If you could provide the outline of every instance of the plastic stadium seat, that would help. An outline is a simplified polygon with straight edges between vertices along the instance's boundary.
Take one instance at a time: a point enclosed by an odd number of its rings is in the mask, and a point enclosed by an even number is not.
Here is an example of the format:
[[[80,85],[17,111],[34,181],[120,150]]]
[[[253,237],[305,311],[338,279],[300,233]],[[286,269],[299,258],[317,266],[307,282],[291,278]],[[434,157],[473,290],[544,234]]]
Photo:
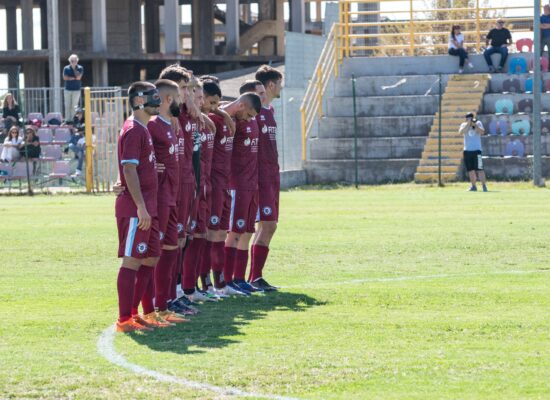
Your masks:
[[[497,135],[497,131],[498,123],[496,119],[492,119],[489,124],[489,135],[493,136]]]
[[[529,120],[523,119],[525,120],[515,120],[512,124],[512,135],[524,135],[526,136],[530,134],[531,129]]]
[[[504,118],[500,118],[498,124],[499,130],[502,136],[504,136],[508,134],[508,123],[507,119]]]
[[[12,171],[12,168],[10,164],[2,163],[0,163],[0,181],[4,181],[9,179]]]
[[[533,46],[533,40],[529,38],[523,38],[516,41],[516,47],[518,52],[523,52],[523,48],[525,47],[529,48],[527,50],[527,52],[532,52]]]
[[[520,57],[515,57],[511,59],[510,59],[509,63],[508,72],[512,74],[520,74],[527,73],[527,63],[525,59]]]
[[[503,98],[496,101],[495,106],[496,114],[513,114],[513,102],[511,99],[507,98]]]
[[[10,180],[17,180],[26,179],[27,177],[27,167],[26,162],[16,162],[13,168],[10,178]],[[32,170],[32,165],[31,168]]]
[[[529,98],[527,98],[519,101],[518,106],[518,112],[523,113],[528,113],[532,112],[533,106],[533,100]]]
[[[65,144],[69,142],[71,138],[71,132],[70,128],[56,128],[55,131],[55,136],[53,142],[55,144]]]
[[[53,138],[52,130],[49,128],[40,128],[37,130],[37,134],[39,138],[40,142],[40,144],[49,144],[52,142]]]
[[[544,89],[546,92],[550,92],[550,79],[548,80],[544,83]]]
[[[35,119],[39,120],[39,121],[43,122],[44,119],[42,113],[38,112],[32,112],[27,115],[27,120],[31,121]]]
[[[51,173],[46,177],[53,179],[61,179],[69,177],[71,170],[69,161],[56,161],[53,167],[52,173]]]
[[[41,159],[44,161],[56,161],[61,160],[62,156],[62,150],[60,146],[58,145],[46,145],[48,146],[43,146],[42,150],[42,155]]]
[[[521,93],[521,85],[520,81],[516,78],[510,78],[503,81],[503,92]]]
[[[506,156],[520,157],[524,157],[525,152],[523,151],[525,150],[524,145],[522,141],[516,138],[510,140],[506,146],[505,155]]]
[[[545,57],[540,57],[540,63],[542,72],[548,72],[549,67],[549,63],[547,58]],[[534,61],[532,60],[530,60],[529,65],[529,70],[533,71],[534,69]]]
[[[549,134],[550,132],[550,119],[546,118],[548,119],[543,119],[541,125],[541,132],[544,134]]]
[[[49,125],[53,125],[49,122],[52,120],[55,120],[59,121],[59,124],[55,124],[55,125],[59,125],[63,122],[63,118],[61,113],[59,112],[51,112],[47,114],[45,118],[45,123]]]
[[[534,92],[533,91],[533,78],[528,78],[525,82],[525,92],[530,93]],[[544,92],[544,85],[542,81],[541,82],[541,92]]]

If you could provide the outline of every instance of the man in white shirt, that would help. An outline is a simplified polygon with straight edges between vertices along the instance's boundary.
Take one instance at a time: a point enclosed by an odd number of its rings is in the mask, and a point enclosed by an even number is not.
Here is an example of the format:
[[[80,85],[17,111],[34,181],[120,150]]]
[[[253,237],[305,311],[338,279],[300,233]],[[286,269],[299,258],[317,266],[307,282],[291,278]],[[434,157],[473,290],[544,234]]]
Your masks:
[[[464,163],[469,176],[471,186],[469,191],[477,191],[476,183],[477,177],[476,171],[479,175],[479,179],[482,183],[483,192],[487,192],[486,177],[483,167],[481,140],[481,135],[485,134],[485,130],[481,121],[476,120],[473,113],[469,113],[465,116],[466,121],[461,124],[459,131],[464,137]]]

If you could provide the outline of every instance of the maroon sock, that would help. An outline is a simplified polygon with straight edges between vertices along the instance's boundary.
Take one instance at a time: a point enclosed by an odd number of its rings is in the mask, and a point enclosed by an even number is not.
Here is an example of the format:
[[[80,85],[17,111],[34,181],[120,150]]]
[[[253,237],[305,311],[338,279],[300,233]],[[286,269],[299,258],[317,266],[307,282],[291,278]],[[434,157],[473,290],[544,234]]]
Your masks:
[[[119,271],[117,281],[117,286],[119,305],[119,321],[123,322],[131,318],[132,314],[132,303],[134,294],[134,290],[136,277],[136,271],[132,269],[122,266]]]
[[[235,257],[233,277],[234,280],[244,280],[245,278],[246,269],[248,261],[248,250],[241,250],[237,249]]]
[[[175,300],[177,297],[177,282],[178,276],[182,268],[183,256],[182,249],[178,248],[179,249],[175,250],[177,253],[177,257],[176,262],[173,266],[171,277],[170,288],[170,300]]]
[[[224,249],[224,259],[223,276],[224,282],[228,283],[232,282],[233,278],[234,262],[237,249],[232,247],[227,247],[227,245]]]
[[[183,287],[184,291],[187,291],[187,294],[194,292],[197,276],[196,278],[197,265],[202,250],[207,240],[203,238],[195,238],[191,240],[187,247],[184,255],[183,278]]]
[[[149,281],[149,283],[141,299],[143,314],[145,315],[155,311],[154,300],[155,292],[154,275]]]
[[[211,247],[211,266],[213,273],[213,280],[215,288],[223,288],[225,285],[221,278],[222,278],[221,273],[222,275],[224,264],[224,242],[212,242]]]
[[[138,308],[142,298],[146,290],[150,280],[152,279],[153,273],[154,268],[145,265],[141,265],[139,269],[136,274],[135,286],[133,295],[132,308],[132,315],[135,315],[139,313]]]
[[[155,269],[155,299],[156,307],[161,311],[165,311],[167,308],[167,302],[170,298],[173,269],[173,265],[177,262],[177,250],[169,250],[163,249],[158,263]]]
[[[250,269],[249,281],[251,282],[257,279],[262,277],[262,272],[270,249],[266,246],[258,245],[253,245],[252,248],[251,271]]]

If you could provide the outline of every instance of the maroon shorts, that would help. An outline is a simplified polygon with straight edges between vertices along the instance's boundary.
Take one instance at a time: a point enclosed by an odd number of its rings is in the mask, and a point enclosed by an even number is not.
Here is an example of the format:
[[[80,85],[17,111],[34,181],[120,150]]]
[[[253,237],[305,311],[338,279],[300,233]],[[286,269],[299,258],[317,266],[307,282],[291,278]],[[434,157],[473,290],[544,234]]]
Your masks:
[[[280,180],[278,179],[270,182],[259,182],[259,204],[257,221],[278,221],[279,211]]]
[[[244,190],[239,189],[235,190],[231,190],[231,208],[229,228],[230,231],[241,234],[246,232],[251,233],[255,233],[255,225],[258,208],[258,194],[257,190]]]
[[[210,199],[210,217],[208,223],[208,229],[215,231],[222,229],[226,230],[229,222],[229,210],[231,198],[227,190],[221,186],[213,185],[211,190]],[[225,210],[225,219],[223,218],[224,214]]]
[[[201,187],[199,196],[194,200],[192,211],[189,219],[189,223],[188,230],[189,234],[206,234],[208,221],[210,217],[210,207],[211,189],[206,187]]]
[[[194,200],[195,194],[195,183],[180,183],[179,194],[177,205],[177,228],[178,238],[184,238],[186,231],[185,229],[189,222],[189,218],[192,208]]]
[[[119,243],[118,257],[130,257],[138,259],[142,259],[150,257],[156,257],[160,256],[159,225],[158,217],[152,217],[151,229],[145,231],[138,228],[138,217],[117,217],[117,223]]]
[[[177,227],[178,223],[177,212],[177,206],[167,206],[159,204],[158,209],[159,232],[159,236],[161,247],[164,243],[169,246],[176,246],[178,239],[178,232]]]

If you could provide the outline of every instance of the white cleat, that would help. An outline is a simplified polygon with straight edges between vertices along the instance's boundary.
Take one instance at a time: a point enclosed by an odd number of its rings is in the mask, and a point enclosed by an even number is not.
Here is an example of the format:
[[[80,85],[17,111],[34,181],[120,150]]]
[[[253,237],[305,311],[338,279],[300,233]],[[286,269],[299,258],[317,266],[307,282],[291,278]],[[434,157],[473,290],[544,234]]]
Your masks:
[[[209,294],[217,297],[221,299],[222,298],[227,298],[231,296],[227,295],[221,291],[224,289],[215,289],[214,287],[210,286],[207,291]]]
[[[228,285],[227,284],[224,288],[220,289],[218,289],[218,293],[220,293],[226,296],[235,296],[233,295],[240,296],[246,296],[246,294],[233,288]]]
[[[191,294],[186,296],[190,301],[195,302],[217,302],[218,300],[214,298],[208,296],[196,290],[195,291],[195,292]]]

